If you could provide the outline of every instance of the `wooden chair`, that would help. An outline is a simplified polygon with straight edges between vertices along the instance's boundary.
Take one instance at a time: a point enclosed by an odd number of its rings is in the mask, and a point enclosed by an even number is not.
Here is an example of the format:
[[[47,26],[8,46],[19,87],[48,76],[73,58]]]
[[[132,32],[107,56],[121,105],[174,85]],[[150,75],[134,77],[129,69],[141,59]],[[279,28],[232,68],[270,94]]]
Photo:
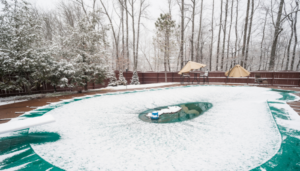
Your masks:
[[[255,74],[255,82],[259,84],[259,85],[262,84],[267,85],[268,83],[267,79],[263,78],[262,79],[260,73],[256,73],[258,74]]]
[[[208,70],[207,72],[206,70],[205,73],[203,75],[203,82],[205,85],[206,81],[207,81],[209,85],[209,78],[208,80],[209,74]]]
[[[188,83],[190,83],[190,74],[188,73],[182,73],[180,77],[180,79],[181,81],[179,82],[184,83],[185,78],[189,79],[188,80]]]

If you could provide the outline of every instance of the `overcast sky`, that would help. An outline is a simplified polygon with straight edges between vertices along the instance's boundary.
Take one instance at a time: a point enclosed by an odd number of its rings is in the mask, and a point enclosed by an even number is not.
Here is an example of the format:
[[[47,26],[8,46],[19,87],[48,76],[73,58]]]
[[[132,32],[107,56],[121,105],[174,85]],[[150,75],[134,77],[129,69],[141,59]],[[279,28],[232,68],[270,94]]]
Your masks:
[[[167,0],[148,0],[149,6],[147,10],[148,18],[147,20],[142,20],[143,23],[146,29],[142,31],[148,32],[150,33],[146,35],[142,35],[148,37],[146,38],[150,38],[154,35],[155,31],[155,26],[154,24],[157,19],[161,13],[165,13],[169,11],[168,9],[168,5]],[[27,0],[34,6],[45,11],[55,10],[58,6],[58,5],[62,0]],[[212,0],[204,0],[204,14],[203,22],[210,22],[211,16]],[[172,9],[172,13],[173,19],[177,21],[177,24],[181,23],[180,22],[180,14],[179,7],[176,0],[174,0],[174,5]],[[219,14],[218,13],[220,7],[219,4],[218,0],[215,0],[215,17],[217,18]],[[112,2],[117,2],[117,0],[104,0],[102,1],[111,3],[108,7],[112,14],[113,14]],[[196,17],[195,29],[196,28],[198,27],[199,19],[196,19],[200,16],[198,14]],[[86,4],[91,4],[92,0],[85,0]],[[199,11],[200,5],[200,0],[199,1],[197,7],[197,12]],[[190,3],[190,0],[186,0],[185,3]],[[243,7],[243,4],[239,5]],[[63,0],[65,1],[70,1],[68,0]],[[100,1],[98,0],[98,5]],[[117,18],[118,17],[116,15],[115,18]],[[117,20],[119,23],[118,18]]]

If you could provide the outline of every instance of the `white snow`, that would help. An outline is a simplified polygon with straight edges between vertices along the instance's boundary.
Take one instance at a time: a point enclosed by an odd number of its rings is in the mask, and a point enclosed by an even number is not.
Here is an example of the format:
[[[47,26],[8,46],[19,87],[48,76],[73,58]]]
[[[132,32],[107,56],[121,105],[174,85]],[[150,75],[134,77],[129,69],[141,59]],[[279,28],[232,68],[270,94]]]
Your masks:
[[[31,99],[41,97],[39,96],[48,97],[52,97],[69,94],[74,94],[78,92],[74,91],[72,92],[59,92],[43,94],[28,95],[20,96],[14,96],[2,98],[0,98],[0,106],[15,103],[27,101]],[[147,88],[163,86],[169,85],[180,84],[175,82],[173,83],[162,83],[150,84],[132,85],[125,86],[109,87],[98,89],[91,89],[86,92],[90,92],[102,90],[119,90],[130,89],[143,88]],[[18,100],[21,99],[23,100]]]
[[[161,86],[165,86],[177,84],[181,84],[178,82],[171,82],[173,83],[168,82],[166,83],[162,83],[146,84],[134,85],[120,86],[120,85],[115,87],[109,86],[105,88],[97,89],[89,90],[91,91],[106,90],[119,90],[130,89],[145,88],[157,87]]]
[[[278,118],[276,120],[277,124],[282,126],[287,129],[295,130],[300,131],[300,118],[297,112],[287,104],[286,103],[282,104],[278,104],[274,103],[276,104],[270,104],[270,105],[275,107],[279,109],[283,109],[287,114],[287,115],[289,118],[290,119],[286,120]],[[298,96],[297,101],[299,98]],[[300,139],[299,136],[298,138]]]
[[[1,102],[0,100],[0,106],[11,104],[21,102],[28,101],[26,100],[17,100],[15,101],[7,101]]]
[[[160,111],[157,111],[159,116],[163,114],[174,113],[175,113],[181,110],[182,108],[178,106],[169,106],[168,108],[159,110]],[[150,117],[152,116],[152,113],[149,113],[145,116]]]
[[[54,122],[55,120],[52,115],[46,115],[42,116],[33,118],[27,118],[23,120],[17,119],[11,121],[6,123],[0,124],[0,134],[2,134],[6,133],[20,130],[28,128],[35,126],[41,125]]]
[[[65,95],[78,93],[75,91],[67,91],[65,92],[58,92],[43,94],[34,94],[30,95],[16,96],[4,97],[0,98],[0,106],[14,103],[22,102],[27,101],[33,99],[41,98],[46,97],[55,97]]]
[[[281,144],[281,136],[267,104],[267,100],[276,100],[282,96],[277,92],[270,91],[264,88],[248,87],[200,86],[198,87],[185,87],[166,89],[161,89],[154,91],[149,90],[132,93],[113,95],[105,95],[71,103],[60,108],[54,109],[45,115],[51,114],[56,118],[56,122],[52,124],[31,128],[29,132],[57,132],[61,137],[60,141],[44,144],[30,144],[37,154],[52,164],[66,170],[177,170],[249,170],[264,163],[277,153]],[[168,124],[147,123],[140,120],[137,115],[143,111],[163,106],[171,106],[177,104],[190,102],[205,102],[212,103],[213,107],[202,115],[192,120]]]

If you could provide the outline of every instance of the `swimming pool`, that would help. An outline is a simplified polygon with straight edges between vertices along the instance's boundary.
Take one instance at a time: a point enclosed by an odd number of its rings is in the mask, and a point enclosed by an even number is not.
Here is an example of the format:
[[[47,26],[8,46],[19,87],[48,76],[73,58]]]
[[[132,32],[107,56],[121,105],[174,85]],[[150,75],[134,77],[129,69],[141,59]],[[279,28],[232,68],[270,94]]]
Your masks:
[[[36,113],[43,115],[51,114],[57,119],[56,123],[41,126],[18,132],[13,135],[6,135],[0,141],[7,143],[12,139],[20,141],[20,137],[24,139],[21,146],[13,151],[8,149],[0,155],[0,169],[18,168],[32,168],[43,165],[45,169],[61,170],[97,170],[101,169],[114,170],[164,170],[168,169],[177,170],[247,170],[265,168],[269,170],[268,162],[274,163],[272,169],[276,168],[276,159],[286,139],[281,138],[291,134],[295,141],[300,141],[297,137],[297,130],[290,131],[288,121],[296,121],[297,117],[291,118],[291,111],[287,112],[288,108],[284,102],[288,98],[293,101],[296,97],[287,92],[279,92],[264,88],[250,87],[208,86],[186,86],[170,88],[107,94],[75,99],[48,106]],[[211,108],[197,117],[181,122],[166,123],[160,124],[143,122],[138,116],[143,112],[164,106],[195,102],[212,104]],[[277,114],[273,111],[283,111],[284,114]],[[297,148],[297,143],[293,144]]]

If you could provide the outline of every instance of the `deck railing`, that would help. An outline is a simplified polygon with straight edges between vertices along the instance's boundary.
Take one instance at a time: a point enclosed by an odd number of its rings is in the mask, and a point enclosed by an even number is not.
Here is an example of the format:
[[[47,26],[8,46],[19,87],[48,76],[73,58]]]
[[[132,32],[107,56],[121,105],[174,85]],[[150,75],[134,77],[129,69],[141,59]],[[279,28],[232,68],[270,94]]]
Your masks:
[[[261,78],[267,79],[269,85],[275,86],[290,87],[300,87],[300,72],[277,72],[259,71],[251,72],[251,74],[249,77],[239,78],[232,78],[226,79],[224,72],[209,72],[208,78],[210,83],[223,83],[228,82],[226,83],[243,84],[255,84],[255,74],[260,74]],[[141,84],[160,83],[167,81],[168,82],[180,82],[180,75],[178,75],[178,72],[138,72],[139,79]],[[54,87],[48,84],[38,89],[31,90],[31,94],[42,93],[54,92]],[[19,95],[29,94],[28,92],[20,91],[6,91],[0,90],[0,97]],[[88,89],[96,89],[106,87],[108,84],[108,80],[105,80],[104,85],[92,83],[88,83]],[[129,85],[133,74],[133,72],[130,71],[122,73],[128,82]],[[70,88],[59,88],[58,86],[57,91],[61,92],[62,91],[71,91],[75,89]],[[190,72],[190,81],[193,81],[194,75]],[[117,79],[119,76],[119,72],[115,71]],[[166,74],[167,79],[164,78]]]

